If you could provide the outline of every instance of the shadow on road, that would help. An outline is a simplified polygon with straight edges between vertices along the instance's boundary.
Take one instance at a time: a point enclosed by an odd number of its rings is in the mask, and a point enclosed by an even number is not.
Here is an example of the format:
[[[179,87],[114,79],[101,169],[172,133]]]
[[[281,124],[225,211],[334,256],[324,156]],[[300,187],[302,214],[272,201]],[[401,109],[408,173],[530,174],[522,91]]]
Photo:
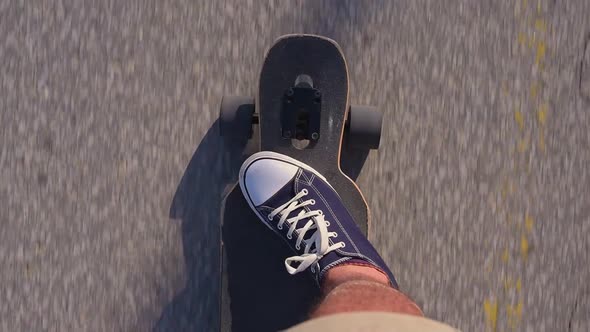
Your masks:
[[[210,331],[217,328],[219,315],[220,259],[220,208],[226,187],[236,181],[239,167],[245,158],[243,145],[236,144],[232,147],[225,146],[220,136],[217,122],[215,122],[206,134],[193,155],[178,186],[170,207],[170,218],[180,220],[182,224],[182,232],[183,250],[187,277],[185,287],[163,310],[159,320],[154,327],[154,331]]]

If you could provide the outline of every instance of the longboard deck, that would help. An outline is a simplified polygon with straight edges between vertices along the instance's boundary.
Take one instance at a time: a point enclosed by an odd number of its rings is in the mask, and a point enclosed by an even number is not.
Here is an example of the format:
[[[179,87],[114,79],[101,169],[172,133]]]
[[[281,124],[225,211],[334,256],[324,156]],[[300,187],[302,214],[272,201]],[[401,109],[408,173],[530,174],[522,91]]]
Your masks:
[[[349,107],[349,82],[347,65],[341,49],[335,41],[324,37],[309,35],[287,35],[277,40],[267,54],[260,74],[257,110],[260,116],[260,146],[262,151],[273,151],[288,155],[309,165],[326,177],[329,182],[341,196],[345,205],[363,232],[367,235],[369,215],[369,211],[365,200],[355,183],[341,171],[340,162],[343,132]],[[300,150],[292,146],[291,141],[283,138],[280,131],[280,115],[285,91],[294,85],[296,78],[302,74],[309,75],[313,81],[313,86],[322,92],[322,102],[320,138],[314,147]]]
[[[355,179],[368,153],[355,151],[341,161],[342,139],[344,124],[348,109],[348,72],[345,60],[338,45],[330,39],[308,35],[290,35],[279,38],[268,52],[260,75],[259,90],[256,108],[259,114],[259,129],[260,149],[283,153],[310,165],[324,175],[339,194],[365,236],[368,230],[369,210],[361,193],[351,177]],[[313,281],[305,272],[291,277],[285,270],[284,258],[294,255],[292,251],[260,222],[242,195],[240,188],[236,184],[225,198],[222,210],[222,279],[220,327],[222,331],[275,331],[285,329],[305,320],[320,298],[320,293]],[[280,126],[280,111],[285,90],[293,86],[296,77],[301,74],[309,75],[313,80],[313,85],[322,92],[321,139],[311,148],[301,150],[292,146],[291,141],[281,137]]]

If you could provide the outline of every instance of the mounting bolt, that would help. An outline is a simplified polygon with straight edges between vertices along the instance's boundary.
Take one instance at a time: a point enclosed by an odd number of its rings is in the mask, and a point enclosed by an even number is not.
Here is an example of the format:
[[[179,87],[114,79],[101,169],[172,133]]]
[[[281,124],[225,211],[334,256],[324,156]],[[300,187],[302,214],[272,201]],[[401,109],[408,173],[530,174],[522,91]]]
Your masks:
[[[293,96],[294,94],[294,90],[291,88],[290,88],[286,91],[286,95],[289,97]]]
[[[319,134],[317,132],[313,132],[315,133],[312,133],[311,137],[313,140],[317,140],[319,138]]]
[[[291,134],[292,135],[290,130],[287,130],[283,132],[283,137],[287,138],[291,138]]]

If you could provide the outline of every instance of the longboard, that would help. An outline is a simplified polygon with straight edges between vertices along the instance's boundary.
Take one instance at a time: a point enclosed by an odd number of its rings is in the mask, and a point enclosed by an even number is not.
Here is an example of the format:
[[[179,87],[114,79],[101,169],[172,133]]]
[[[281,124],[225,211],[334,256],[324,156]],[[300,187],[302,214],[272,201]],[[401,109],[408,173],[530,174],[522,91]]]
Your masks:
[[[370,219],[368,206],[361,192],[351,177],[356,178],[369,150],[351,150],[348,159],[341,160],[346,123],[350,122],[349,109],[349,80],[347,64],[339,45],[331,39],[313,35],[287,35],[278,39],[268,51],[259,77],[259,90],[255,105],[250,105],[247,98],[234,98],[222,108],[220,119],[231,125],[222,125],[222,133],[252,135],[259,140],[260,151],[273,151],[290,156],[309,165],[324,175],[339,194],[363,233],[367,235]],[[284,259],[293,254],[283,241],[271,232],[259,221],[236,184],[226,197],[222,209],[222,277],[220,330],[225,331],[275,331],[287,328],[305,320],[320,296],[319,292],[311,277],[304,273],[289,276],[284,267]],[[244,118],[251,118],[254,126],[243,126]],[[380,136],[381,117],[378,122]]]

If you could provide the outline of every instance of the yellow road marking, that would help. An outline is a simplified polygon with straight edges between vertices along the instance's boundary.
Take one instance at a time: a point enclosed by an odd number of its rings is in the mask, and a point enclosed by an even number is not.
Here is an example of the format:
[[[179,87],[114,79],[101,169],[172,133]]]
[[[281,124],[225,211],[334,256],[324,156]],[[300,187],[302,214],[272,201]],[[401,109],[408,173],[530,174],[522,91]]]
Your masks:
[[[545,56],[546,50],[546,46],[544,42],[545,41],[539,41],[537,44],[537,48],[536,52],[535,63],[537,66],[541,65],[541,63],[543,60]]]
[[[515,121],[517,122],[520,132],[524,130],[524,118],[522,113],[520,110],[516,110],[514,114]]]
[[[521,236],[520,244],[520,248],[521,256],[524,261],[528,258],[529,250],[530,249],[528,240],[526,236],[524,235]]]
[[[523,308],[523,304],[522,300],[519,300],[518,304],[514,306],[509,304],[506,307],[506,311],[508,320],[508,324],[511,330],[514,330],[520,321],[522,317]]]
[[[533,218],[527,214],[525,218],[525,227],[526,231],[530,233],[532,231],[534,222]]]
[[[537,113],[537,118],[540,125],[544,126],[546,122],[547,117],[548,107],[547,103],[544,103],[540,105]]]
[[[544,20],[540,18],[537,18],[534,24],[536,29],[541,32],[545,32],[547,27],[546,28],[546,24]]]
[[[498,304],[497,301],[484,300],[484,313],[485,311],[487,325],[492,329],[490,330],[496,332],[497,328],[498,308]]]

